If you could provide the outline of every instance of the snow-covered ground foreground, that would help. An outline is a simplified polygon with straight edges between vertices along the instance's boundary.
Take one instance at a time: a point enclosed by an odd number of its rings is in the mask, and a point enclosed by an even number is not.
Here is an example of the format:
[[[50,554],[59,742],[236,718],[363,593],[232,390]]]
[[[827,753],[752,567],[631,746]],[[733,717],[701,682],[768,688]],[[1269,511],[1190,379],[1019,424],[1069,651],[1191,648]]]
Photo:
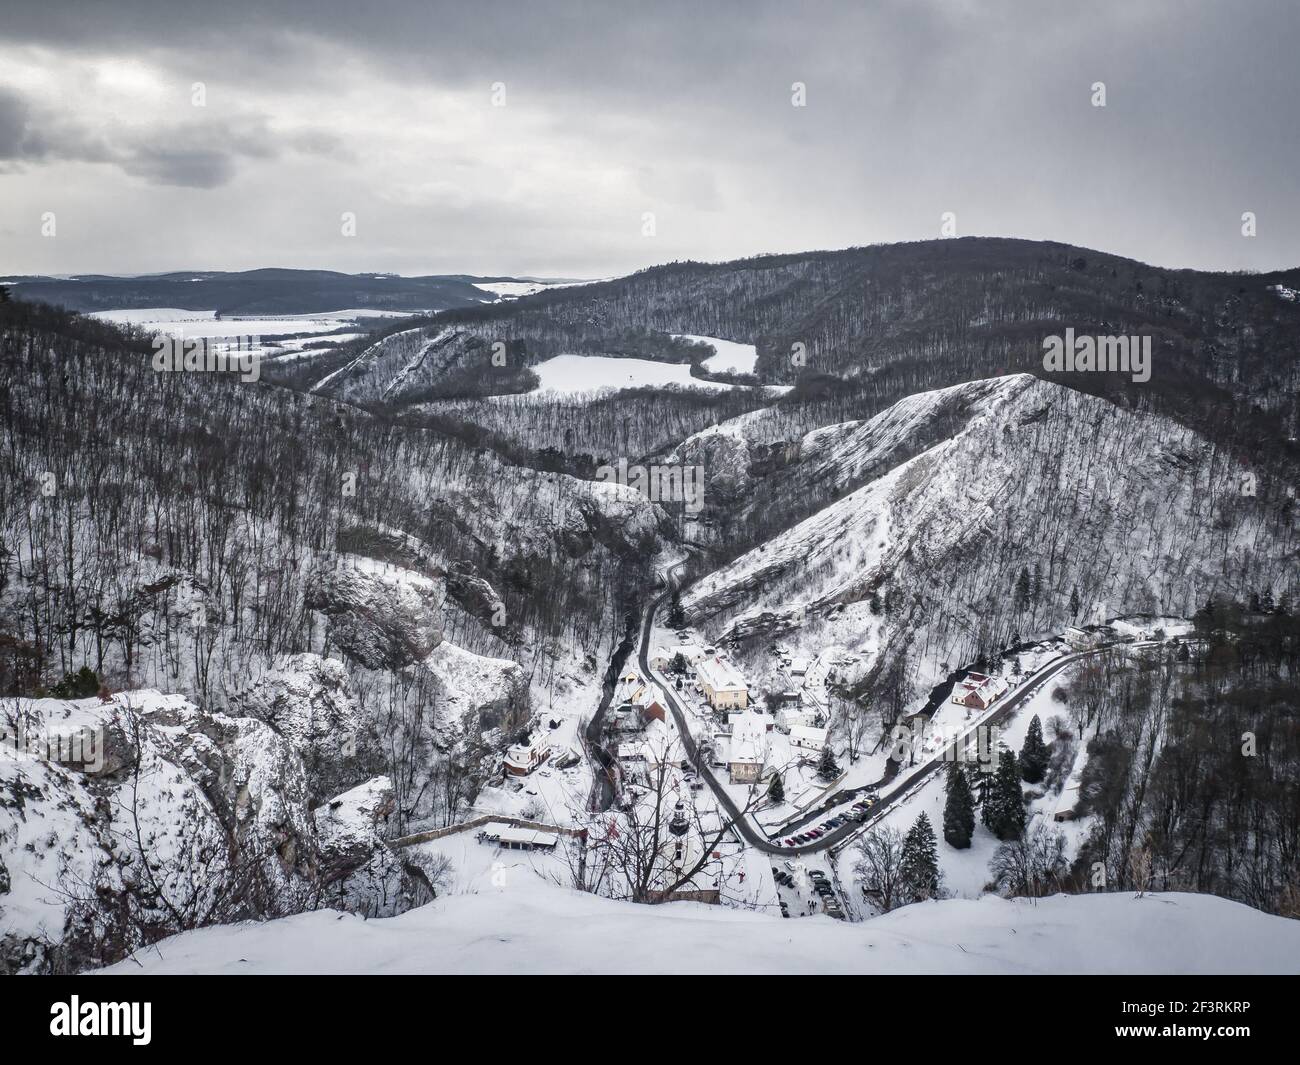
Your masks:
[[[370,920],[326,910],[265,923],[210,928],[168,939],[105,971],[119,974],[409,973],[876,973],[1047,974],[1070,973],[1300,973],[1300,924],[1211,896],[1106,894],[1009,901],[994,897],[919,904],[862,924],[846,925],[828,918],[788,921],[751,912],[687,903],[647,906],[616,902],[533,881],[526,892],[512,889],[515,879],[505,876],[501,888],[445,898],[394,918]]]

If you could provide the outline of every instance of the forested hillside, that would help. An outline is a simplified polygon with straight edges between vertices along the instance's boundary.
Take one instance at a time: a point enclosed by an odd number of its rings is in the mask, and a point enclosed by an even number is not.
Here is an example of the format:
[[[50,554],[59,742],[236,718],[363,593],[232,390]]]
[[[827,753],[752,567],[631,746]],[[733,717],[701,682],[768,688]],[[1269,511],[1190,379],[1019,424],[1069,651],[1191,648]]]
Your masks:
[[[670,334],[714,336],[757,344],[759,380],[799,386],[780,403],[803,430],[876,413],[905,395],[1011,371],[1042,374],[1042,338],[1071,326],[1079,333],[1152,336],[1153,378],[1138,384],[1119,374],[1071,374],[1055,378],[1126,405],[1166,413],[1222,442],[1256,450],[1278,451],[1300,426],[1296,397],[1300,371],[1300,304],[1279,293],[1300,286],[1300,270],[1258,275],[1168,270],[1066,244],[1006,239],[964,238],[750,259],[721,264],[671,263],[608,282],[550,290],[507,304],[442,312],[430,326],[463,335],[457,358],[404,376],[402,404],[436,398],[439,379],[450,367],[484,366],[491,343],[505,343],[511,366],[528,367],[562,352],[605,353],[685,362],[692,357]],[[576,450],[602,456],[618,446],[613,435],[575,423]],[[499,430],[499,411],[461,406],[455,415]],[[377,365],[369,393],[380,396],[393,382],[393,371]],[[519,390],[514,378],[501,392]]]

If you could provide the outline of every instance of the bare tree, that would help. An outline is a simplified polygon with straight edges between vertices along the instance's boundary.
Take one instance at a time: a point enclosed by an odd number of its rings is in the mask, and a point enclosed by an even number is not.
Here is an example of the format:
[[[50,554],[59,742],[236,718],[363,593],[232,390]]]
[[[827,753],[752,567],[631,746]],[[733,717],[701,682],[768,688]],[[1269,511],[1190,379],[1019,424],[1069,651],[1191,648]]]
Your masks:
[[[878,827],[865,834],[857,844],[857,860],[854,866],[854,873],[861,881],[866,892],[878,900],[882,911],[888,912],[902,903],[905,880],[903,865],[904,835],[896,829],[888,827]]]
[[[765,793],[756,784],[751,786],[738,819],[719,807],[713,822],[712,811],[701,811],[680,777],[682,743],[675,735],[647,768],[644,784],[625,784],[623,808],[590,817],[587,823],[588,840],[584,884],[598,884],[602,894],[641,903],[655,903],[668,900],[678,891],[698,886],[720,844],[732,833],[737,822],[757,808]],[[721,891],[722,879],[720,869],[712,885]]]
[[[1062,832],[1040,820],[1024,830],[1018,838],[1000,844],[989,865],[993,880],[1001,892],[1012,897],[1040,897],[1060,890],[1067,876],[1066,841]]]

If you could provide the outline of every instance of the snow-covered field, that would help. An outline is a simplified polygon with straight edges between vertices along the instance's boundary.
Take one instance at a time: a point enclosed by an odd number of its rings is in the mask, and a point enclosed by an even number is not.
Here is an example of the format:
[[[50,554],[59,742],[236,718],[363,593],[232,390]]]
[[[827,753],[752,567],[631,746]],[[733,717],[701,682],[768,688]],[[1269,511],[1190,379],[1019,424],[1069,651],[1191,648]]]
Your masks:
[[[214,311],[195,311],[173,308],[146,308],[141,309],[94,312],[88,316],[119,325],[132,325],[176,337],[197,338],[217,338],[243,336],[270,336],[309,333],[328,333],[360,317],[380,316],[383,312],[363,311],[339,311],[324,315],[225,317],[217,319]]]
[[[479,879],[477,894],[453,894],[394,918],[368,920],[326,909],[266,923],[216,927],[167,939],[106,971],[114,974],[419,973],[773,973],[986,974],[1141,973],[1149,974],[1300,973],[1300,924],[1211,896],[1103,894],[1009,901],[994,897],[918,904],[861,924],[847,925],[824,917],[792,922],[754,912],[686,903],[647,906],[613,901],[547,884],[541,877],[512,875],[509,866],[504,875]]]
[[[689,365],[664,363],[645,359],[569,354],[552,357],[533,368],[542,382],[536,393],[575,394],[642,387],[690,387],[717,391],[733,387],[691,377]]]
[[[751,344],[744,344],[701,335],[681,334],[673,334],[678,338],[710,345],[715,349],[716,354],[703,361],[703,367],[710,372],[750,374],[754,373],[757,359],[756,347]]]

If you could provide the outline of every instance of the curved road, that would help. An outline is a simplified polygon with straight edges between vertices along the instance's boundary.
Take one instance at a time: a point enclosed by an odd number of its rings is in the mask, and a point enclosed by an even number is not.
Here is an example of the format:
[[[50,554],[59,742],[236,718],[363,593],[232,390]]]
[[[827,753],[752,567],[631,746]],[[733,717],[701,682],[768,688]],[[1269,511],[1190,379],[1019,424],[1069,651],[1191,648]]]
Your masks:
[[[661,684],[690,762],[708,784],[746,842],[763,852],[787,856],[810,854],[847,842],[852,836],[869,828],[887,814],[901,798],[922,781],[949,763],[940,758],[934,758],[909,775],[889,791],[881,793],[868,818],[863,822],[850,821],[815,841],[801,846],[788,847],[769,839],[744,816],[724,787],[714,776],[706,760],[700,760],[698,747],[688,727],[686,716],[670,684]],[[1110,648],[1109,644],[1093,649],[1074,653],[1049,663],[1012,693],[1000,707],[962,733],[957,741],[963,745],[976,728],[999,724],[1037,691],[1041,684],[1074,662]],[[650,639],[655,617],[674,592],[676,572],[685,564],[685,560],[668,568],[663,575],[666,588],[646,609],[638,655],[639,664],[647,680],[653,676],[648,659]],[[825,807],[823,817],[834,816],[832,807]],[[834,806],[848,801],[847,795]]]

